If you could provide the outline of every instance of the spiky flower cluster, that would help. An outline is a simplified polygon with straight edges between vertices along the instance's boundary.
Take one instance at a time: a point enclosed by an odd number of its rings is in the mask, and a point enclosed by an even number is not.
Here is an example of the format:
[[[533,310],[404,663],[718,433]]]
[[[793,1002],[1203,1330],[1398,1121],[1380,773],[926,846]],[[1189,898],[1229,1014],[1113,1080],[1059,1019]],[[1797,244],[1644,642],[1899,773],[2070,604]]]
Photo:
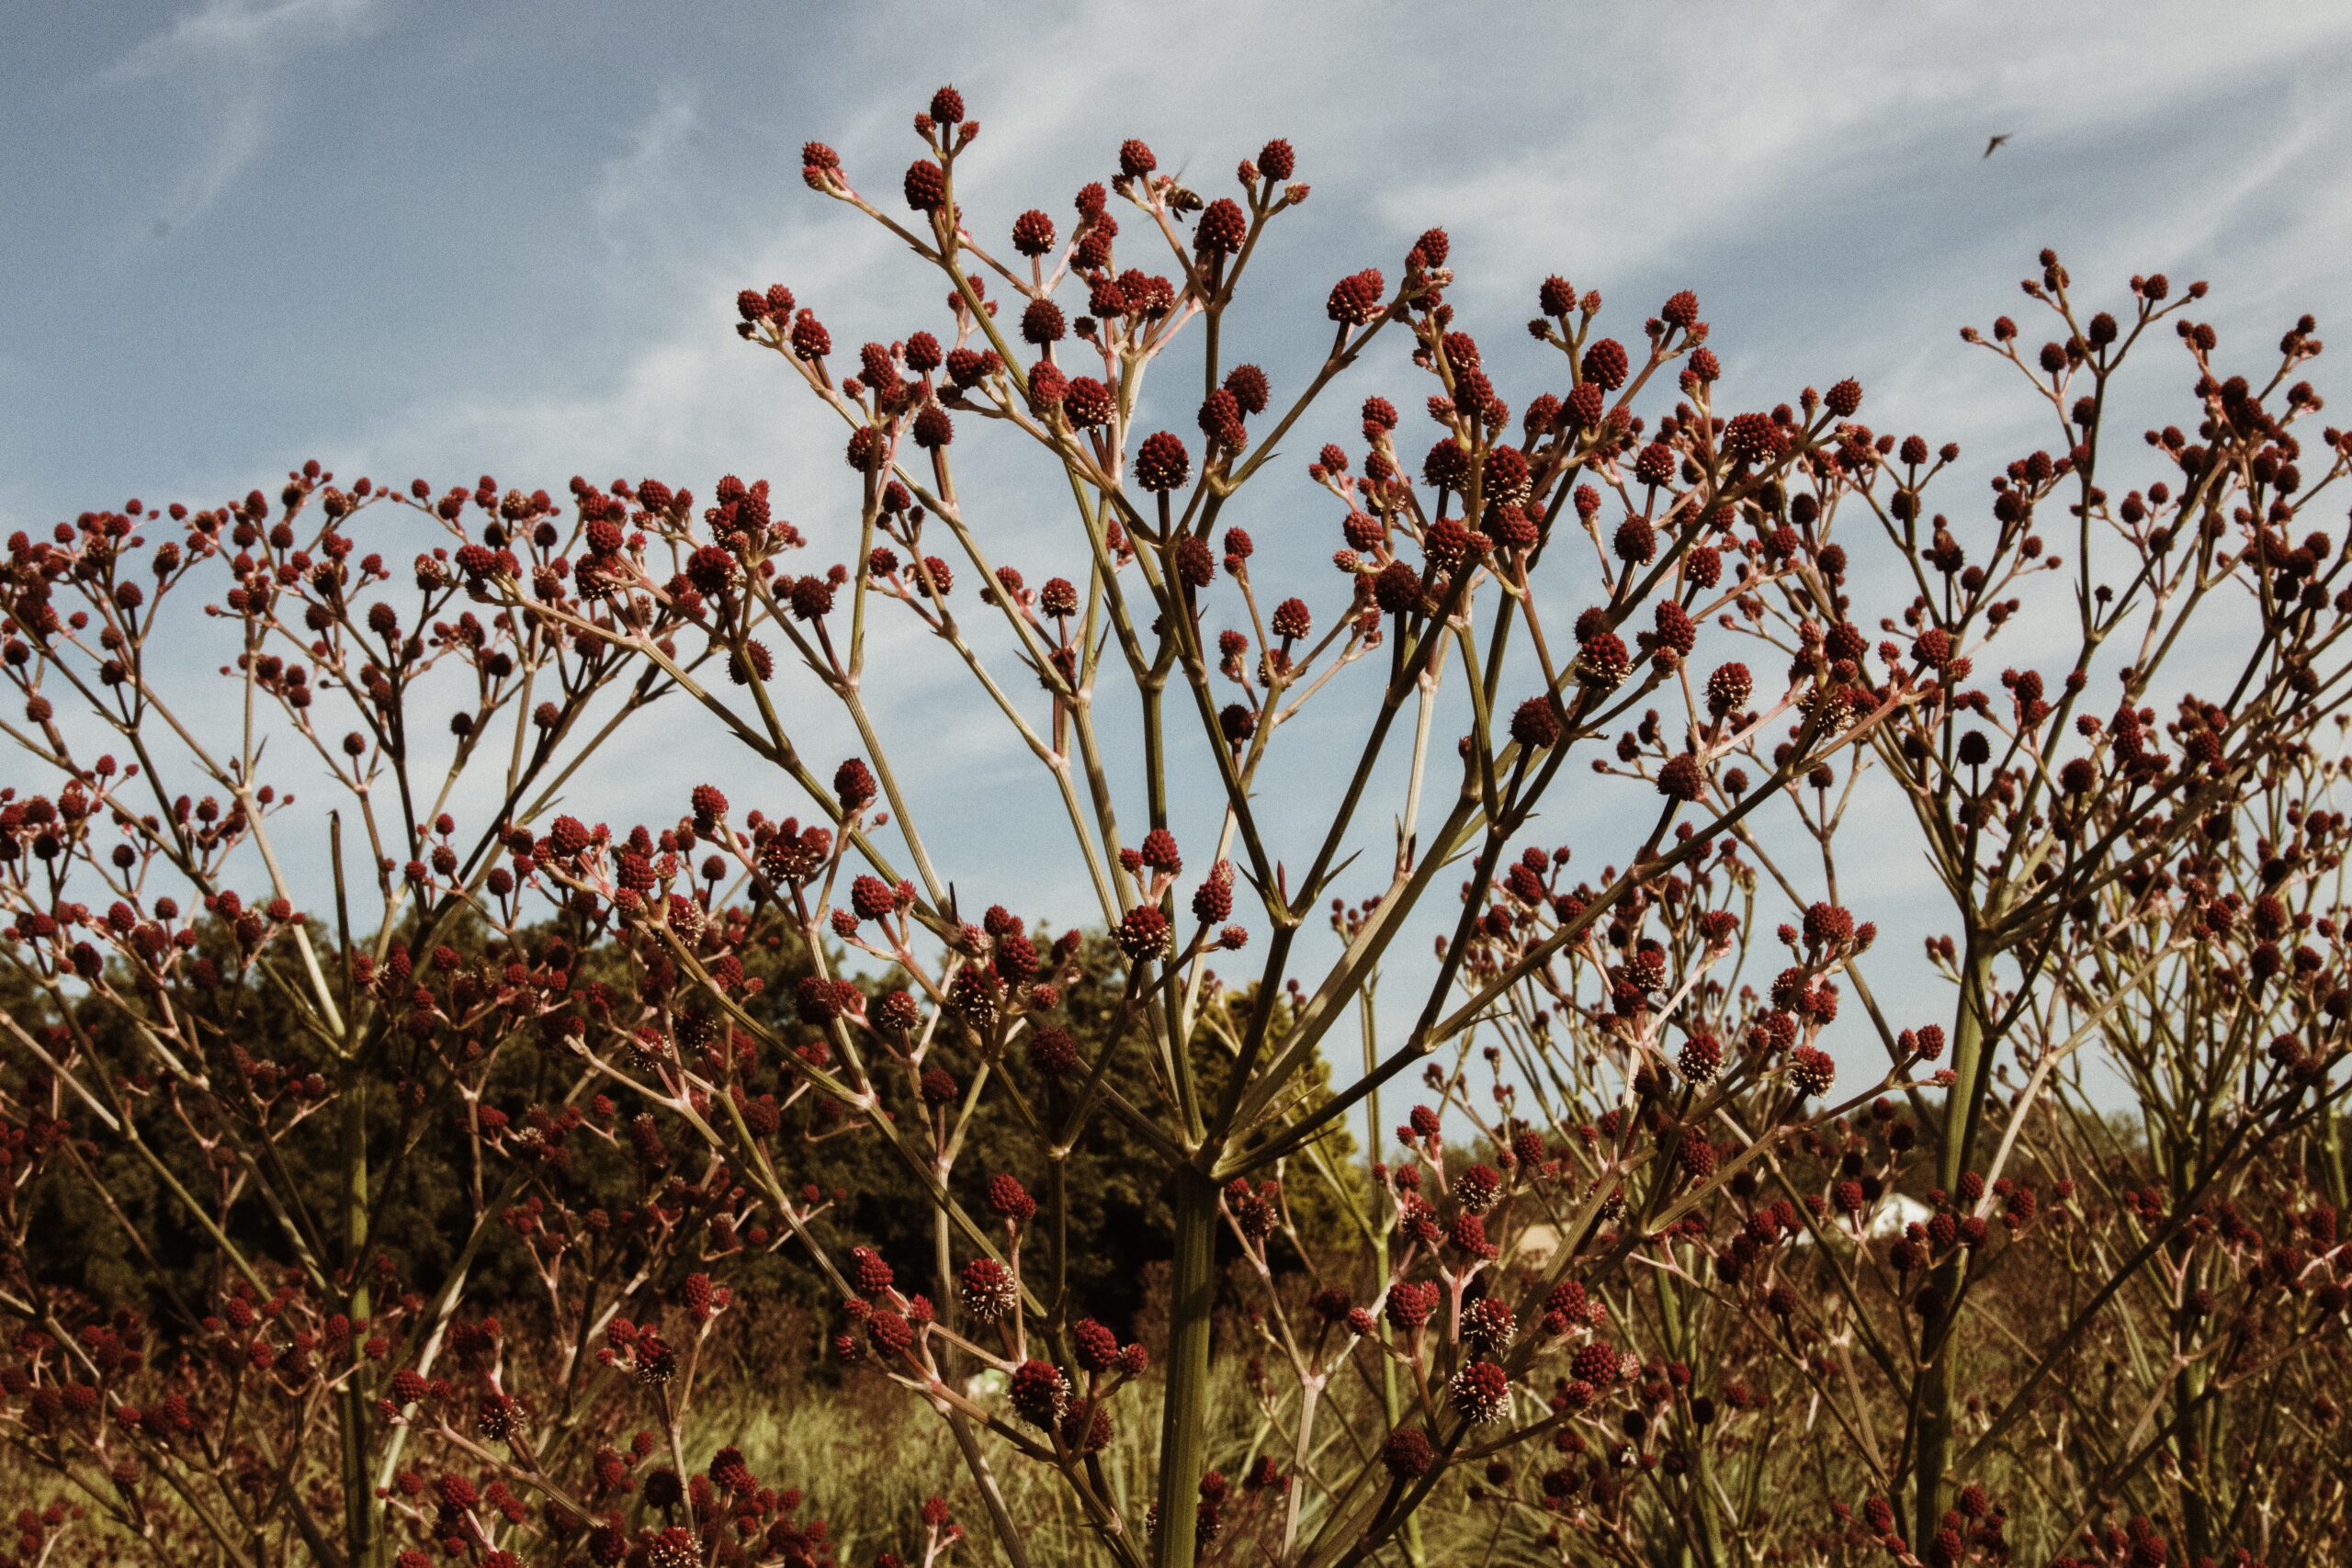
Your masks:
[[[737,296],[738,328],[838,426],[840,486],[786,497],[765,480],[388,487],[310,466],[218,508],[125,504],[10,539],[0,570],[0,660],[19,767],[0,788],[0,1433],[71,1505],[18,1517],[17,1555],[56,1562],[88,1517],[165,1561],[826,1562],[830,1532],[752,1471],[746,1412],[772,1408],[787,1345],[776,1280],[806,1280],[832,1368],[937,1423],[1008,1558],[1320,1567],[1421,1551],[1504,1561],[2221,1561],[2249,1519],[2279,1561],[2337,1561],[2346,1551],[2344,1052],[2352,996],[2338,786],[2352,566],[2321,497],[2352,468],[2301,368],[2321,348],[2308,317],[2245,368],[2161,276],[2096,312],[2051,254],[2025,285],[2052,335],[1969,334],[2027,382],[2056,434],[1997,468],[1987,502],[1928,499],[1958,451],[1867,425],[1858,382],[1736,395],[1693,290],[1626,324],[1558,275],[1535,288],[1543,369],[1524,378],[1456,310],[1455,246],[1430,228],[1385,265],[1317,266],[1313,350],[1243,357],[1238,297],[1285,253],[1300,152],[1276,140],[1200,195],[1128,139],[1066,208],[984,221],[958,188],[981,123],[943,87],[870,197],[831,148],[803,149],[805,182],[903,241],[933,280],[916,320],[770,286]],[[973,689],[1017,743],[976,830],[970,771],[869,705],[883,617]],[[614,818],[612,756],[657,701],[703,724],[659,821]],[[1883,970],[1886,834],[1912,830],[1943,905],[1922,951],[1946,993]],[[2181,423],[2102,443],[2116,378],[2170,327],[2189,371]],[[1064,529],[1007,528],[957,471],[989,443],[1038,462]],[[145,1311],[74,1289],[85,1220],[156,1273]],[[944,1499],[889,1526],[897,1561],[945,1562],[962,1536]],[[210,626],[239,724],[187,705],[187,640]],[[2134,1129],[2105,1117],[2094,1059],[2137,1099]],[[1198,345],[1174,405],[1145,390]],[[1298,493],[1246,518],[1269,477]]]

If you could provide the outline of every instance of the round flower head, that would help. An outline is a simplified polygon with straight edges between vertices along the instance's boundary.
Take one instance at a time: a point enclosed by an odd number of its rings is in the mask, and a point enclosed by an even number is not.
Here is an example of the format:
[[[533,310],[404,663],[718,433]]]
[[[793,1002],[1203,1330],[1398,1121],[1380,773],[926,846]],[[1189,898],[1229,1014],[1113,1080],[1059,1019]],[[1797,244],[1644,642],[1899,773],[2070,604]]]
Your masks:
[[[1657,548],[1657,532],[1650,519],[1640,515],[1629,515],[1618,527],[1612,540],[1613,550],[1620,559],[1630,565],[1645,564],[1654,558]]]
[[[1327,303],[1327,313],[1332,321],[1347,325],[1363,326],[1378,318],[1382,310],[1385,294],[1385,279],[1377,268],[1368,268],[1341,279],[1333,287]]]
[[[1408,562],[1400,559],[1390,562],[1373,581],[1373,597],[1379,609],[1385,613],[1401,615],[1413,613],[1422,607],[1424,596],[1420,573]]]
[[[1510,729],[1512,741],[1528,750],[1544,750],[1557,744],[1563,732],[1561,721],[1552,699],[1545,697],[1533,697],[1522,702],[1514,712]]]
[[[1022,337],[1027,342],[1042,347],[1060,341],[1067,334],[1067,321],[1062,309],[1050,299],[1033,299],[1023,310],[1021,321]]]
[[[1570,426],[1577,430],[1590,430],[1599,426],[1603,416],[1605,400],[1601,389],[1594,382],[1585,381],[1572,389],[1565,400],[1564,408]]]
[[[1678,1055],[1678,1063],[1686,1077],[1696,1083],[1710,1083],[1720,1069],[1723,1055],[1721,1043],[1713,1034],[1695,1034],[1684,1043]]]
[[[1057,237],[1055,226],[1049,216],[1041,210],[1030,209],[1016,219],[1012,231],[1012,242],[1017,254],[1031,257],[1042,257],[1053,249]]]
[[[1615,1348],[1596,1339],[1578,1348],[1571,1361],[1572,1376],[1599,1389],[1605,1389],[1616,1381],[1621,1367],[1621,1356]]]
[[[874,920],[883,919],[896,908],[896,892],[879,878],[870,875],[860,875],[854,882],[851,892],[852,908],[860,919]]]
[[[1032,1034],[1029,1048],[1029,1060],[1040,1072],[1050,1077],[1060,1077],[1074,1072],[1080,1065],[1080,1057],[1073,1038],[1068,1030],[1050,1025],[1038,1029]]]
[[[1224,379],[1223,389],[1232,394],[1243,413],[1252,416],[1264,412],[1271,399],[1270,382],[1262,369],[1254,364],[1243,364],[1229,371]]]
[[[1695,754],[1687,750],[1670,759],[1660,768],[1657,779],[1657,791],[1668,799],[1686,804],[1699,801],[1706,792],[1704,773]]]
[[[1142,905],[1130,909],[1123,919],[1114,937],[1115,943],[1133,961],[1142,963],[1161,957],[1169,951],[1170,927],[1166,915],[1155,906]]]
[[[1219,387],[1205,399],[1197,415],[1197,423],[1202,432],[1212,443],[1238,449],[1247,444],[1247,434],[1238,400],[1230,390]]]
[[[945,193],[945,173],[939,164],[929,158],[922,158],[910,164],[903,179],[903,193],[909,208],[918,211],[930,212],[936,210],[944,203]]]
[[[1391,1475],[1400,1480],[1414,1480],[1426,1475],[1434,1463],[1435,1453],[1427,1432],[1419,1427],[1392,1431],[1384,1441],[1380,1452],[1382,1463]]]
[[[1778,448],[1779,433],[1770,417],[1763,413],[1748,412],[1734,416],[1727,423],[1720,439],[1721,450],[1735,463],[1742,466],[1759,464],[1769,459]]]
[[[1385,1313],[1392,1326],[1409,1333],[1426,1324],[1437,1307],[1437,1290],[1433,1284],[1401,1280],[1390,1288],[1385,1306]]]
[[[1129,179],[1137,179],[1151,173],[1157,166],[1156,156],[1147,143],[1138,139],[1129,139],[1122,144],[1118,153],[1121,175]]]
[[[1743,710],[1752,695],[1752,676],[1745,663],[1728,662],[1718,667],[1709,677],[1706,686],[1709,712],[1717,718],[1726,717]]]
[[[1083,429],[1107,424],[1116,410],[1115,394],[1105,383],[1093,378],[1081,376],[1070,379],[1061,396],[1063,413],[1073,427]]]
[[[1485,530],[1499,547],[1510,550],[1525,550],[1536,545],[1541,537],[1539,526],[1520,505],[1508,503],[1492,507],[1486,516]]]
[[[1036,1211],[1035,1201],[1016,1178],[1008,1173],[1001,1173],[991,1179],[988,1193],[989,1206],[999,1216],[1017,1222],[1025,1222],[1034,1217]]]
[[[1483,487],[1485,502],[1490,505],[1521,503],[1528,498],[1531,481],[1531,471],[1525,454],[1517,446],[1497,446],[1488,452],[1483,465]]]
[[[859,1247],[852,1249],[852,1280],[856,1289],[863,1294],[869,1296],[878,1295],[891,1289],[894,1278],[893,1270],[887,1261],[870,1248]]]
[[[1789,1069],[1791,1084],[1804,1096],[1817,1096],[1826,1093],[1835,1078],[1835,1062],[1827,1054],[1814,1047],[1798,1047],[1791,1055]]]
[[[1035,1426],[1049,1427],[1063,1415],[1069,1396],[1069,1384],[1060,1371],[1048,1362],[1034,1359],[1023,1362],[1012,1375],[1009,1393],[1016,1412]]]
[[[958,1294],[965,1311],[974,1320],[986,1325],[1001,1321],[1010,1315],[1017,1303],[1018,1289],[1011,1274],[993,1258],[979,1258],[965,1265],[958,1274]]]
[[[1248,220],[1240,207],[1230,198],[1218,198],[1203,212],[1195,230],[1195,247],[1204,257],[1229,256],[1238,252],[1248,235]]]
[[[1137,483],[1147,491],[1164,492],[1182,488],[1189,475],[1189,456],[1181,438],[1170,432],[1160,431],[1146,438],[1137,449],[1134,463],[1134,473]]]
[[[1484,1425],[1498,1419],[1509,1410],[1510,1384],[1508,1373],[1499,1364],[1490,1361],[1475,1361],[1462,1368],[1448,1386],[1449,1402],[1473,1425]]]
[[[1595,385],[1604,391],[1614,391],[1625,385],[1630,370],[1629,359],[1624,346],[1615,340],[1603,338],[1587,348],[1582,362],[1582,373],[1585,381]]]
[[[1116,1365],[1119,1348],[1115,1333],[1096,1320],[1088,1317],[1072,1325],[1071,1332],[1076,1359],[1080,1367],[1086,1371],[1098,1373],[1110,1371]]]
[[[925,405],[917,414],[912,426],[912,435],[916,446],[926,450],[943,449],[952,443],[954,435],[952,417],[943,409],[934,403]]]
[[[1854,923],[1851,913],[1840,907],[1826,902],[1816,902],[1806,910],[1804,921],[1804,935],[1807,945],[1815,947],[1842,944],[1853,938]]]
[[[880,429],[871,426],[862,426],[852,433],[845,449],[845,460],[853,469],[864,473],[877,473],[888,462],[888,448],[887,437]]]
[[[864,760],[854,758],[844,761],[835,772],[833,788],[844,813],[855,812],[872,802],[879,793],[873,775]]]
[[[1141,863],[1157,871],[1180,873],[1183,863],[1175,839],[1166,829],[1155,828],[1147,834],[1139,849]]]
[[[1475,1353],[1485,1356],[1497,1355],[1509,1347],[1515,1335],[1515,1321],[1510,1307],[1492,1296],[1481,1298],[1464,1309],[1462,1323],[1462,1339]]]
[[[876,1348],[887,1354],[900,1354],[910,1348],[914,1339],[913,1327],[903,1315],[892,1309],[881,1308],[873,1313],[867,1321],[867,1331]]]
[[[1582,683],[1601,691],[1612,690],[1623,682],[1631,668],[1629,655],[1622,639],[1613,633],[1604,631],[1582,642],[1575,671]]]

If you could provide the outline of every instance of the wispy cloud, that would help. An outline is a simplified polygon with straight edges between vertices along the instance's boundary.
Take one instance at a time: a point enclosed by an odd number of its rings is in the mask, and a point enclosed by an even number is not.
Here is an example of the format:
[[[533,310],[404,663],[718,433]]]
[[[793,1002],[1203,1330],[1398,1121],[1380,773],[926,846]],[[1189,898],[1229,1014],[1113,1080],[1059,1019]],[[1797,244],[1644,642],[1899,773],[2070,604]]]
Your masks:
[[[356,41],[373,34],[385,20],[379,0],[209,0],[138,44],[107,73],[110,79],[125,82],[177,81],[208,107],[210,123],[177,182],[168,217],[182,223],[209,209],[265,148],[272,127],[285,68],[311,51]]]
[[[605,163],[592,187],[591,206],[598,223],[609,229],[639,217],[674,182],[698,118],[698,98],[692,87],[674,80],[662,83],[650,110],[630,133],[627,149]]]

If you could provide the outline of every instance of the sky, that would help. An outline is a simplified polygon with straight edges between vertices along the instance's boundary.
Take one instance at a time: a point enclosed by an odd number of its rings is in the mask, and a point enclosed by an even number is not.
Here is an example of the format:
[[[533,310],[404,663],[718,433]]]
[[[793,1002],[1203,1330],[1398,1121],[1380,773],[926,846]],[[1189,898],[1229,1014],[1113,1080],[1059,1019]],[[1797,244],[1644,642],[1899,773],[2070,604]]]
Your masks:
[[[2033,404],[1955,333],[2008,310],[2044,244],[2110,303],[2135,271],[2211,278],[2222,341],[2262,349],[2302,310],[2328,318],[2346,289],[2352,9],[2321,5],[2038,4],[431,4],[424,0],[230,0],[74,7],[6,0],[0,26],[0,528],[37,527],[130,497],[213,504],[315,457],[343,476],[560,488],[569,477],[661,476],[706,492],[722,472],[769,478],[821,555],[854,511],[835,423],[732,333],[734,291],[780,279],[821,310],[843,346],[936,323],[936,280],[862,218],[803,188],[798,147],[820,138],[886,203],[916,147],[907,121],[943,81],[959,85],[984,133],[958,176],[967,209],[997,229],[1033,204],[1065,219],[1076,186],[1110,173],[1120,140],[1140,135],[1209,197],[1267,137],[1288,137],[1312,190],[1229,337],[1293,388],[1327,342],[1320,297],[1341,273],[1398,261],[1425,226],[1452,232],[1456,304],[1521,402],[1550,371],[1519,330],[1547,273],[1603,290],[1623,338],[1675,288],[1697,289],[1730,386],[1759,407],[1850,374],[1865,384],[1865,420],[1962,444],[1973,482],[2049,436]],[[1035,851],[1035,773],[933,649],[899,636],[878,660],[876,702],[920,742],[907,764],[971,884],[1044,911],[1084,908],[1074,862]],[[711,728],[673,714],[601,780],[600,816],[665,820],[698,776],[739,778]],[[1069,541],[1034,463],[981,451],[967,468],[991,538],[1035,581]],[[1240,512],[1272,560],[1307,570],[1337,543],[1333,510],[1294,472]],[[1883,820],[1857,825],[1890,931],[1936,929],[1915,854]],[[1615,807],[1569,787],[1565,819],[1605,829]],[[1394,355],[1360,389],[1424,395]],[[1352,389],[1305,440],[1352,439]],[[1303,827],[1319,795],[1310,764],[1280,809]],[[818,755],[844,732],[811,710]],[[2177,366],[2146,389],[2180,402]],[[1189,433],[1190,409],[1170,402],[1157,419]]]

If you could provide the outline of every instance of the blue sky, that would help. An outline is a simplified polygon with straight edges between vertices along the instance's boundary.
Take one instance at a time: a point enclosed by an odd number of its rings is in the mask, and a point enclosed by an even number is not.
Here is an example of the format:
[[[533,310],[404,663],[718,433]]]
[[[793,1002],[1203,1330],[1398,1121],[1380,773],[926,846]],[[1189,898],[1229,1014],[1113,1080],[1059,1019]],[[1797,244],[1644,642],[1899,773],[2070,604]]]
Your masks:
[[[1730,382],[1762,404],[1853,374],[1879,426],[1956,440],[1985,467],[2044,440],[2032,407],[1954,332],[2006,310],[2043,243],[2112,298],[2135,270],[2212,278],[2222,338],[2267,344],[2301,309],[2328,316],[2344,296],[2352,190],[2341,173],[2352,119],[2352,9],[2322,5],[435,5],[418,0],[225,0],[78,7],[17,2],[0,28],[0,528],[34,527],[126,497],[216,502],[314,455],[345,476],[560,486],[568,476],[660,475],[705,491],[721,472],[769,478],[820,548],[852,504],[833,426],[730,332],[736,288],[787,280],[847,344],[911,331],[938,288],[857,216],[801,187],[799,143],[828,140],[865,189],[889,193],[915,148],[906,120],[940,82],[957,83],[985,130],[960,185],[968,209],[999,226],[1032,204],[1056,213],[1136,134],[1209,195],[1269,135],[1291,138],[1314,196],[1282,240],[1302,269],[1236,319],[1270,369],[1321,351],[1320,294],[1342,272],[1396,262],[1423,226],[1453,231],[1459,305],[1521,402],[1541,363],[1518,331],[1539,279],[1556,270],[1611,297],[1623,337],[1675,288],[1698,289]],[[926,650],[909,649],[881,700],[927,739],[915,766],[938,796],[934,824],[967,830],[969,875],[1055,906],[1080,885],[1007,830],[998,783],[1034,777]],[[679,716],[635,766],[601,781],[612,820],[668,817],[721,744]],[[1033,468],[975,454],[999,539],[1039,578],[1057,525]],[[1276,558],[1306,568],[1336,543],[1310,490],[1294,478],[1241,517]],[[1395,363],[1361,389],[1421,394]],[[1349,435],[1351,395],[1309,441]]]

